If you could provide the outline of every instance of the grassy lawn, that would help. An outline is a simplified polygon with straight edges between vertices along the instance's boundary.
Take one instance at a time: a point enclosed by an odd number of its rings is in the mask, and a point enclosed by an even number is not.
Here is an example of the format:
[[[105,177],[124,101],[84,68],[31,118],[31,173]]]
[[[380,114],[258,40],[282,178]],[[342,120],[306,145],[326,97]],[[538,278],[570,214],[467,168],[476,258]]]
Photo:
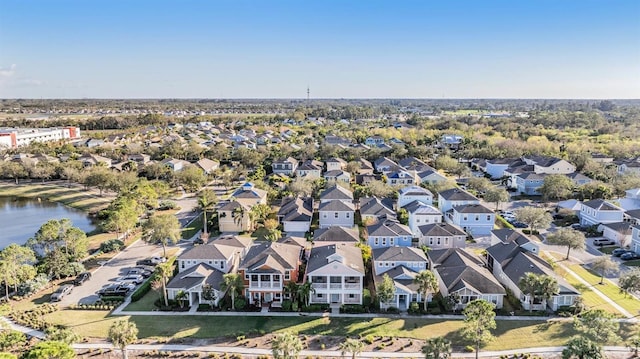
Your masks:
[[[393,318],[376,318],[370,319],[348,318],[284,317],[238,317],[225,319],[222,326],[216,318],[201,316],[131,316],[131,321],[135,322],[140,331],[138,337],[142,339],[163,338],[209,338],[256,334],[265,334],[284,331],[293,331],[302,334],[314,334],[336,336],[353,336],[366,335],[407,337],[421,339],[437,336],[444,336],[457,344],[466,344],[460,333],[463,324],[462,320],[448,320],[412,318],[399,319]],[[564,344],[574,333],[572,321],[497,321],[497,329],[493,332],[498,337],[485,347],[486,350],[501,350],[539,346],[554,346]],[[106,311],[90,311],[68,310],[49,314],[46,318],[56,324],[65,324],[78,333],[87,337],[105,337],[109,327],[118,317],[109,317]],[[622,323],[619,335],[625,340],[631,335],[634,329],[630,324]]]
[[[155,291],[151,290],[139,300],[135,302],[132,302],[123,309],[123,311],[151,311],[156,309],[154,302],[159,298],[159,294]]]
[[[623,262],[625,264],[623,265],[634,267],[640,267],[640,259],[636,260],[631,260]]]
[[[192,237],[199,231],[203,228],[203,216],[201,213],[199,216],[195,218],[192,222],[182,229],[182,238],[185,239],[189,239]]]
[[[623,308],[634,315],[640,313],[640,301],[632,297],[624,296],[626,295],[620,292],[619,287],[607,280],[604,281],[604,284],[600,284],[600,277],[577,264],[569,265],[569,268],[590,284],[595,287],[601,292],[614,301]]]
[[[39,198],[54,202],[61,203],[74,208],[93,213],[97,212],[107,206],[111,200],[109,197],[99,197],[90,192],[77,187],[67,187],[62,185],[52,184],[30,184],[18,185],[3,183],[0,186],[0,196],[32,198]]]
[[[619,248],[618,246],[603,246],[598,248],[600,252],[604,253],[605,254],[611,254],[614,249]]]
[[[108,240],[117,238],[115,233],[99,233],[97,234],[91,235],[86,238],[90,241],[89,242],[88,246],[89,250],[96,249],[98,249],[102,243]]]

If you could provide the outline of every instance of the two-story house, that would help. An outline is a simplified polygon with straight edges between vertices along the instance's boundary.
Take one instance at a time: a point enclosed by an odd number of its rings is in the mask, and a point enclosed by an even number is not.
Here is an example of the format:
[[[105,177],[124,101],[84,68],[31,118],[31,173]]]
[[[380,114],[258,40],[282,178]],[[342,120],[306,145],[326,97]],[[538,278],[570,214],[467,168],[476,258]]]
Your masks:
[[[314,231],[314,235],[313,240],[314,244],[322,245],[327,244],[349,243],[356,244],[360,242],[359,234],[358,229],[354,228],[335,226],[325,228],[321,228]]]
[[[313,197],[299,197],[289,197],[282,199],[281,206],[277,214],[277,218],[283,226],[284,233],[297,232],[309,232],[313,215]]]
[[[404,206],[414,201],[419,201],[425,204],[429,205],[433,205],[433,194],[428,190],[424,188],[417,186],[410,186],[406,187],[402,187],[398,192],[397,208],[404,207]]]
[[[539,189],[543,186],[547,174],[539,174],[532,172],[529,172],[520,174],[515,177],[516,181],[516,189],[519,194],[532,195],[540,195]]]
[[[457,248],[464,248],[466,244],[467,233],[457,226],[449,223],[431,223],[433,224],[420,225],[419,230],[420,234],[418,238],[418,242],[420,246],[424,245],[434,249]]]
[[[388,219],[386,220],[382,220],[372,225],[367,226],[367,231],[368,235],[367,240],[369,245],[373,248],[377,248],[397,246],[411,246],[412,240],[412,233],[409,227],[400,223],[395,220]]]
[[[319,220],[320,228],[326,228],[332,226],[354,227],[355,208],[353,201],[353,196],[352,192],[338,185],[335,185],[324,190],[320,196],[320,204],[318,209],[319,215]]]
[[[495,278],[489,270],[484,267],[484,263],[474,255],[460,248],[452,248],[448,249],[435,249],[428,252],[429,261],[429,265],[435,276],[438,282],[439,291],[444,298],[450,298],[454,300],[455,305],[454,310],[464,309],[469,302],[478,299],[483,299],[495,305],[497,309],[502,308],[506,291],[499,281]]]
[[[495,223],[495,212],[492,210],[480,204],[469,204],[465,205],[455,206],[449,211],[445,213],[445,221],[452,224],[456,225],[474,237],[479,236],[486,236],[490,235]]]
[[[405,186],[410,185],[417,183],[416,177],[412,174],[406,171],[402,170],[391,171],[387,172],[385,176],[383,177],[388,185],[394,186],[401,185]]]
[[[596,199],[588,201],[582,203],[580,211],[578,214],[580,220],[580,224],[584,227],[606,223],[623,222],[624,210],[621,208],[603,199]]]
[[[267,191],[258,188],[254,186],[254,184],[250,182],[246,182],[232,193],[230,197],[239,202],[250,208],[251,207],[258,204],[267,204]]]
[[[371,136],[365,139],[365,145],[375,147],[385,144],[384,138],[378,135],[374,135],[376,136]]]
[[[261,242],[252,246],[239,266],[238,273],[244,278],[245,286],[245,296],[250,304],[259,303],[276,303],[276,306],[281,303],[284,297],[283,289],[290,281],[297,282],[303,252],[303,248],[297,245],[293,244],[266,242]]]
[[[329,159],[325,162],[327,171],[334,171],[345,170],[347,165],[346,161],[340,158],[339,158],[334,157]]]
[[[443,216],[439,209],[435,208],[434,206],[428,205],[420,201],[414,201],[402,207],[407,211],[409,219],[408,221],[408,225],[412,232],[414,237],[420,237],[420,232],[419,227],[426,224],[437,223],[441,223],[443,219]]]
[[[630,248],[633,251],[638,254],[640,254],[640,226],[636,225],[635,224],[632,228],[632,238]]]
[[[433,185],[434,184],[443,183],[447,181],[447,178],[434,169],[427,169],[417,173],[417,177],[420,183],[425,184],[429,184]]]
[[[396,170],[400,168],[398,164],[394,161],[386,157],[380,157],[374,161],[374,166],[376,171],[378,172],[385,173],[390,172]]]
[[[519,298],[524,309],[529,310],[531,301],[528,294],[523,293],[518,286],[520,279],[527,273],[533,273],[539,275],[545,275],[553,277],[558,281],[559,293],[552,296],[550,300],[539,297],[533,298],[533,310],[543,310],[548,307],[555,311],[561,307],[572,305],[580,293],[562,277],[557,275],[549,263],[538,256],[539,250],[538,245],[516,231],[507,229],[493,231],[492,240],[493,245],[487,248],[487,267],[501,283]]]
[[[440,210],[444,213],[450,210],[455,206],[459,206],[471,204],[480,204],[479,199],[472,195],[468,192],[459,188],[453,188],[451,189],[445,190],[438,193],[438,206]]]
[[[574,165],[566,161],[566,160],[554,157],[542,156],[523,156],[522,159],[529,165],[534,165],[534,172],[540,174],[544,173],[547,174],[569,174],[575,172],[576,168]]]
[[[220,162],[216,161],[207,158],[203,158],[199,160],[198,160],[195,165],[203,171],[206,175],[210,175],[211,174],[219,168]]]
[[[396,217],[396,213],[393,209],[393,204],[392,200],[388,198],[380,199],[376,197],[362,197],[359,201],[360,205],[359,209],[362,223],[366,224],[370,224],[376,222],[380,218],[385,218]]]
[[[376,288],[383,282],[385,273],[393,280],[395,287],[395,294],[393,299],[388,303],[381,303],[382,306],[392,306],[404,311],[409,309],[410,304],[413,302],[431,301],[433,295],[430,293],[427,298],[423,298],[423,293],[419,293],[419,286],[413,281],[420,271],[427,270],[427,258],[422,250],[414,247],[396,247],[377,248],[372,250],[372,257],[374,281]]]
[[[361,249],[353,244],[342,243],[314,246],[311,250],[306,269],[306,281],[310,282],[314,290],[310,298],[310,303],[326,303],[334,305],[351,304],[362,304],[363,285],[365,272]]]
[[[232,232],[244,232],[252,229],[252,222],[249,213],[251,209],[250,207],[236,200],[233,200],[223,205],[217,209],[219,229],[221,233]]]
[[[310,179],[318,179],[322,177],[323,163],[319,161],[315,160],[308,160],[304,162],[295,170],[296,176],[305,178]]]
[[[484,169],[486,173],[490,175],[491,179],[501,179],[504,175],[504,171],[513,163],[518,159],[511,158],[503,158],[501,159],[487,159],[484,164]]]
[[[272,166],[273,173],[278,174],[283,174],[288,176],[292,176],[295,172],[298,167],[298,161],[290,156],[286,158],[280,159],[273,161]]]
[[[331,181],[335,182],[350,183],[351,181],[351,174],[348,172],[341,170],[332,170],[324,173],[324,178],[327,182],[331,182]]]

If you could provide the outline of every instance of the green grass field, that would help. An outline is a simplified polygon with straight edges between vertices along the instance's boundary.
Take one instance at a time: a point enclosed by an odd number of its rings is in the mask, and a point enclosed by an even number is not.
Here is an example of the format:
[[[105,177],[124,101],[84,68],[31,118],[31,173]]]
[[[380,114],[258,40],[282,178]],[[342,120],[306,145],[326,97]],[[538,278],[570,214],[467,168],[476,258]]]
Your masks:
[[[604,283],[600,285],[600,276],[595,274],[588,270],[577,264],[575,264],[568,267],[591,285],[618,304],[620,306],[629,312],[635,315],[640,313],[640,300],[634,298],[621,293],[619,287],[605,279]]]
[[[106,207],[112,200],[108,197],[100,197],[93,194],[80,188],[74,187],[69,188],[65,186],[54,184],[31,184],[17,185],[6,183],[0,183],[0,196],[12,197],[35,198],[45,199],[49,201],[61,203],[70,207],[82,210],[90,213],[94,213]]]

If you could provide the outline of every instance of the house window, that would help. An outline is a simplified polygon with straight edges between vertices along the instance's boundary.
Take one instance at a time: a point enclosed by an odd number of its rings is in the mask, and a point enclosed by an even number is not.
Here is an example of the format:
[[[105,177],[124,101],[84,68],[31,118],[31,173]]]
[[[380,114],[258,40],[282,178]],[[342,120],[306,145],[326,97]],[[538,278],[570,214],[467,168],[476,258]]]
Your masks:
[[[350,213],[348,212],[346,212],[346,218],[350,218]]]
[[[225,263],[226,262],[222,261],[220,263],[220,268],[224,269],[225,265]]]
[[[323,218],[327,219],[325,218],[327,218],[327,214],[325,213],[323,213]]]
[[[355,298],[355,294],[349,294],[349,298],[351,299]]]
[[[276,281],[280,281],[280,275],[275,274],[274,276],[273,274],[273,280]]]
[[[382,245],[386,245],[386,238],[383,237],[382,240]]]
[[[385,267],[389,267],[389,262],[384,262]]]
[[[467,219],[467,216],[463,216],[463,220],[466,221],[467,221],[468,217]]]
[[[245,272],[245,275],[244,276],[245,280],[249,280],[249,274]]]
[[[479,215],[476,215],[475,218],[476,221],[479,221]]]
[[[390,238],[390,245],[393,246],[394,244],[394,238]]]
[[[290,271],[285,271],[284,275],[284,279],[286,280],[290,280]]]
[[[429,238],[429,244],[432,245],[433,245],[434,241],[433,242],[433,238]]]
[[[318,293],[317,296],[319,298],[323,298],[323,294],[322,293]]]
[[[376,238],[374,240],[374,245],[377,245],[375,246],[379,245],[379,240],[380,239]]]
[[[416,219],[416,223],[420,223],[420,219]]]
[[[491,221],[491,215],[487,215],[487,221]]]
[[[181,268],[184,269],[185,267],[185,261],[180,261],[181,263]]]
[[[335,218],[337,219],[339,215],[338,212],[335,212],[334,215]]]
[[[258,279],[258,275],[251,275],[251,281],[256,281],[257,283]]]
[[[447,245],[449,244],[449,239],[450,238],[446,237],[444,239],[444,244]]]

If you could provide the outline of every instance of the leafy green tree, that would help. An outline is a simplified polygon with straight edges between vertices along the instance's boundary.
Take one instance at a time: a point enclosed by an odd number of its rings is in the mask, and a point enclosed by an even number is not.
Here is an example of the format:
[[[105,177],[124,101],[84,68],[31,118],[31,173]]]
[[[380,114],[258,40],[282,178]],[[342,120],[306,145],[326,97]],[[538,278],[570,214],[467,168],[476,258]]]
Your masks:
[[[199,168],[195,166],[187,166],[182,170],[178,172],[174,173],[174,183],[178,186],[182,186],[186,191],[190,192],[194,192],[198,190],[203,187],[207,183],[207,179],[203,171]]]
[[[416,276],[413,280],[414,284],[418,284],[418,292],[422,295],[423,299],[424,311],[427,311],[427,301],[429,293],[435,292],[438,288],[438,284],[437,280],[435,276],[431,271],[427,270],[421,270]]]
[[[109,340],[113,343],[113,345],[121,349],[122,353],[124,359],[128,359],[127,350],[127,346],[137,341],[138,329],[135,323],[125,319],[119,320],[113,323],[109,329],[108,336]]]
[[[608,313],[601,309],[591,309],[574,318],[574,326],[576,330],[596,343],[601,344],[618,340],[617,334],[619,330],[619,324],[612,314]]]
[[[614,262],[608,257],[603,256],[598,258],[593,262],[592,262],[591,266],[593,270],[600,273],[600,284],[603,284],[604,280],[604,276],[608,273],[618,272],[618,265]]]
[[[298,297],[302,304],[304,305],[308,305],[310,300],[310,296],[314,293],[315,293],[315,289],[310,282],[308,282],[308,281],[298,286]]]
[[[160,215],[152,216],[145,224],[143,227],[144,231],[144,239],[148,242],[162,244],[163,248],[164,257],[166,257],[166,246],[170,244],[176,244],[181,237],[181,227],[179,221],[175,216],[168,214],[162,214]]]
[[[539,190],[545,200],[561,200],[566,199],[571,197],[575,186],[572,180],[568,177],[564,175],[560,174],[552,174],[545,177],[542,185]]]
[[[397,215],[398,221],[402,224],[407,225],[409,220],[409,218],[408,211],[404,208],[399,208],[397,211]]]
[[[274,359],[296,359],[298,355],[303,348],[303,344],[301,340],[295,334],[288,332],[284,332],[275,335],[273,339],[271,344],[272,354]]]
[[[395,298],[395,294],[396,290],[394,282],[389,275],[385,273],[383,276],[382,282],[378,285],[377,292],[377,296],[381,304],[385,305],[389,305],[394,298]]]
[[[203,212],[203,237],[208,239],[208,231],[207,212],[213,211],[218,201],[217,196],[214,191],[206,189],[199,193],[198,200],[198,206]]]
[[[17,359],[17,356],[14,354],[6,352],[0,352],[0,359]]]
[[[13,286],[15,292],[17,289],[17,285],[22,282],[31,279],[35,276],[35,271],[25,270],[25,267],[31,269],[33,264],[36,262],[36,257],[34,252],[31,248],[12,243],[3,249],[0,253],[0,264],[1,274],[5,287],[5,292],[8,296],[9,290],[9,286]]]
[[[534,231],[538,228],[545,228],[549,226],[552,222],[552,218],[550,214],[543,208],[531,207],[523,207],[515,210],[515,215],[517,220],[526,224],[527,224],[531,231]]]
[[[626,295],[636,292],[640,291],[640,268],[635,268],[626,272],[621,275],[618,282],[620,289],[620,291],[626,293]]]
[[[425,359],[449,359],[451,355],[452,350],[450,341],[442,337],[434,337],[426,340],[425,344],[422,348],[422,353],[425,354]]]
[[[487,178],[483,177],[474,177],[476,176],[469,178],[467,185],[467,188],[471,189],[477,192],[484,192],[488,190],[493,187],[492,183]]]
[[[88,172],[84,180],[84,184],[88,187],[95,187],[99,190],[100,196],[103,196],[103,192],[111,187],[115,179],[114,173],[109,169],[105,167],[97,166],[91,168]]]
[[[234,273],[228,273],[223,276],[223,281],[220,286],[222,291],[228,292],[231,298],[232,302],[232,308],[235,309],[235,299],[236,295],[240,292],[241,293],[244,288],[244,281],[240,274]]]
[[[29,350],[29,351],[25,356],[26,359],[75,359],[76,355],[74,351],[69,344],[63,342],[57,341],[42,341],[37,344]]]
[[[640,351],[640,331],[636,329],[636,334],[630,338],[627,344],[627,346],[633,354],[635,358],[636,357],[637,357]]]
[[[476,359],[479,357],[479,353],[480,345],[491,341],[493,338],[491,331],[496,328],[494,305],[486,300],[478,299],[468,303],[463,312],[465,317],[464,322],[463,334],[465,338],[473,342],[475,346]]]
[[[558,284],[556,279],[550,276],[542,274],[540,275],[534,273],[528,272],[519,280],[518,286],[523,292],[529,296],[529,308],[530,312],[533,311],[533,305],[535,301],[535,298],[540,298],[548,301],[551,297],[559,292]]]
[[[351,354],[351,359],[356,359],[357,355],[363,351],[364,347],[364,343],[358,339],[352,338],[347,338],[344,342],[340,343],[339,347],[341,351],[341,355],[343,356],[348,353]]]
[[[28,177],[28,173],[23,165],[17,162],[9,161],[4,161],[0,166],[0,172],[4,178],[9,178],[15,180],[15,184],[18,184],[20,178]]]
[[[580,336],[574,336],[566,345],[562,352],[562,359],[605,359],[606,357],[603,352],[601,346],[586,337]]]
[[[561,228],[547,236],[547,243],[556,245],[567,246],[567,250],[566,259],[569,259],[571,249],[580,250],[584,250],[586,247],[585,241],[586,241],[584,234],[581,232],[571,228]]]
[[[177,301],[178,301],[180,308],[184,308],[185,301],[188,299],[188,293],[183,290],[179,290],[175,295],[174,299]]]
[[[500,203],[507,202],[509,201],[510,197],[509,193],[503,188],[494,187],[487,190],[483,197],[485,201],[496,204],[496,210],[499,209]]]
[[[288,294],[292,303],[297,303],[298,301],[298,294],[301,286],[294,281],[289,281],[284,287],[283,289],[285,294]]]
[[[214,306],[214,304],[218,298],[215,290],[212,286],[208,284],[204,284],[202,287],[202,299],[208,301],[212,309]]]

